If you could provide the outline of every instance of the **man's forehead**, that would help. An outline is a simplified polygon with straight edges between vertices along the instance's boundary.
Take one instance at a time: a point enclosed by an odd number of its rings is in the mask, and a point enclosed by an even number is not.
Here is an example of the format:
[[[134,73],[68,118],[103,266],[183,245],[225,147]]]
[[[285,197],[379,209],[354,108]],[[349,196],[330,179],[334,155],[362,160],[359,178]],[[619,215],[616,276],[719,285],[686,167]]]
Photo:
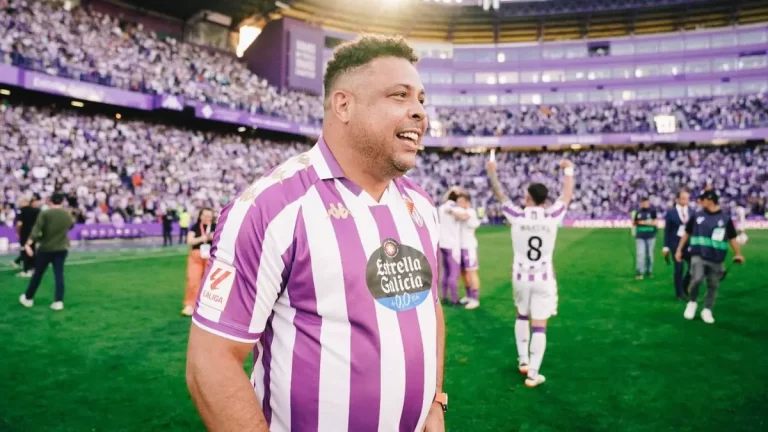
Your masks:
[[[362,78],[366,86],[382,88],[400,85],[404,85],[412,87],[418,91],[424,91],[423,86],[417,70],[414,65],[405,59],[392,57],[382,57],[374,60],[349,74],[350,79],[353,77]]]

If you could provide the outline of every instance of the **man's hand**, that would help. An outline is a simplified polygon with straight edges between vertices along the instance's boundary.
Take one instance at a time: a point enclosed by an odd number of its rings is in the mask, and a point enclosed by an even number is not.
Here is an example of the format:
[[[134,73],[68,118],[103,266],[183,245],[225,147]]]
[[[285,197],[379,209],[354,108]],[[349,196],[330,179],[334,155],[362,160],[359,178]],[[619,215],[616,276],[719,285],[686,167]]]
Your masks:
[[[486,165],[487,171],[492,172],[496,172],[497,168],[497,162],[495,161],[488,161]]]
[[[675,254],[675,259],[678,263],[681,262],[682,262],[682,251],[679,249],[678,249]]]
[[[432,404],[424,425],[423,432],[445,432],[444,413],[441,405],[437,402],[433,402]]]
[[[662,253],[663,257],[666,258],[668,257],[670,252],[669,248],[665,248],[667,247],[663,248]]]
[[[25,244],[24,249],[27,255],[30,257],[34,256],[34,252],[30,244]]]
[[[574,166],[573,162],[567,159],[562,159],[564,160],[561,160],[559,165],[561,169],[565,169],[570,167],[574,167]]]
[[[745,260],[744,256],[742,255],[737,255],[733,257],[733,262],[737,264],[744,264]]]

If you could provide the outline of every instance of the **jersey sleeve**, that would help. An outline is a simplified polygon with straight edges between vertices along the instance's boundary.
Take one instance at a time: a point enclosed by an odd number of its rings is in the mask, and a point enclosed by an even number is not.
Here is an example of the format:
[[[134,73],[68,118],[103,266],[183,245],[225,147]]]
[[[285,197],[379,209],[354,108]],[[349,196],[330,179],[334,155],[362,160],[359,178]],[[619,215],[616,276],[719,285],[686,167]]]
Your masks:
[[[238,199],[229,204],[223,211],[214,236],[209,264],[202,281],[192,321],[202,329],[231,340],[246,343],[254,343],[259,340],[276,301],[284,286],[284,270],[290,270],[290,263],[283,260],[283,256],[291,256],[289,248],[293,247],[295,220],[287,220],[270,215],[271,205],[258,206],[251,202]]]
[[[567,207],[564,202],[558,199],[555,203],[546,210],[546,216],[555,219],[559,221],[563,220],[567,211]]]
[[[515,205],[510,201],[505,201],[502,205],[502,210],[505,217],[511,222],[517,219],[524,218],[524,213],[523,209]]]
[[[471,208],[467,210],[467,214],[469,215],[469,219],[466,220],[466,225],[470,228],[475,229],[479,227],[480,225],[480,221],[477,214],[476,210],[472,208]]]

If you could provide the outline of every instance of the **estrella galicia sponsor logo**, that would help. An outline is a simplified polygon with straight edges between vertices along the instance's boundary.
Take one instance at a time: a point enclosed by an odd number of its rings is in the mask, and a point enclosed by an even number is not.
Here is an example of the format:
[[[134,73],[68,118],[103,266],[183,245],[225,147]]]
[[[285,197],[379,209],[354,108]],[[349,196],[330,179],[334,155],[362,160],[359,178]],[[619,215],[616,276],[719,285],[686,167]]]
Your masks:
[[[397,312],[412,309],[424,302],[429,297],[432,280],[432,269],[425,255],[416,249],[404,244],[400,244],[394,239],[388,238],[383,241],[381,246],[369,257],[366,270],[366,279],[369,290],[378,303]]]

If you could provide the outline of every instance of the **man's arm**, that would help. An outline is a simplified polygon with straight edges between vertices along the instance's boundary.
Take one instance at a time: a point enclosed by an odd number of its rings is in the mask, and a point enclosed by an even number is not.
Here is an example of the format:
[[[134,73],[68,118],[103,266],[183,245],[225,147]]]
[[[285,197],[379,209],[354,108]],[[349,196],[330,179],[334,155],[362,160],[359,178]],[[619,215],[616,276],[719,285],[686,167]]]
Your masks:
[[[467,221],[470,217],[470,216],[466,210],[462,208],[458,207],[452,207],[454,208],[449,208],[445,211],[455,219],[459,221]]]
[[[509,200],[498,177],[497,169],[497,165],[495,161],[491,161],[487,163],[487,171],[490,184],[494,195],[499,203],[505,203]]]
[[[683,252],[684,248],[687,244],[690,237],[693,232],[695,222],[695,218],[691,217],[686,224],[685,232],[681,238],[677,249],[675,253],[675,258],[678,262],[682,261]]]
[[[444,364],[445,340],[445,325],[443,309],[441,304],[437,303],[436,307],[437,333],[437,370],[436,393],[441,393],[443,390]]]
[[[30,234],[27,244],[31,246],[36,242],[42,237],[45,223],[44,218],[45,220],[45,213],[41,212],[37,217]]]
[[[672,225],[671,210],[668,210],[665,215],[664,240],[663,253],[667,253],[670,251],[672,242],[672,236],[673,232]],[[675,229],[674,235],[676,235],[676,231]]]
[[[734,252],[734,262],[740,263],[744,263],[744,258],[742,254],[741,255],[740,245],[737,240],[738,233],[734,226],[733,221],[729,219],[726,225],[726,235],[729,241],[729,243]]]
[[[564,173],[563,186],[562,192],[559,200],[563,202],[567,208],[570,203],[573,197],[574,183],[574,164],[569,160],[564,160],[560,162],[560,166]]]
[[[188,389],[206,427],[209,431],[235,431],[268,432],[269,428],[253,388],[243,368],[243,364],[253,347],[252,343],[242,343],[229,340],[206,331],[193,324],[190,331],[186,368],[186,380]]]

